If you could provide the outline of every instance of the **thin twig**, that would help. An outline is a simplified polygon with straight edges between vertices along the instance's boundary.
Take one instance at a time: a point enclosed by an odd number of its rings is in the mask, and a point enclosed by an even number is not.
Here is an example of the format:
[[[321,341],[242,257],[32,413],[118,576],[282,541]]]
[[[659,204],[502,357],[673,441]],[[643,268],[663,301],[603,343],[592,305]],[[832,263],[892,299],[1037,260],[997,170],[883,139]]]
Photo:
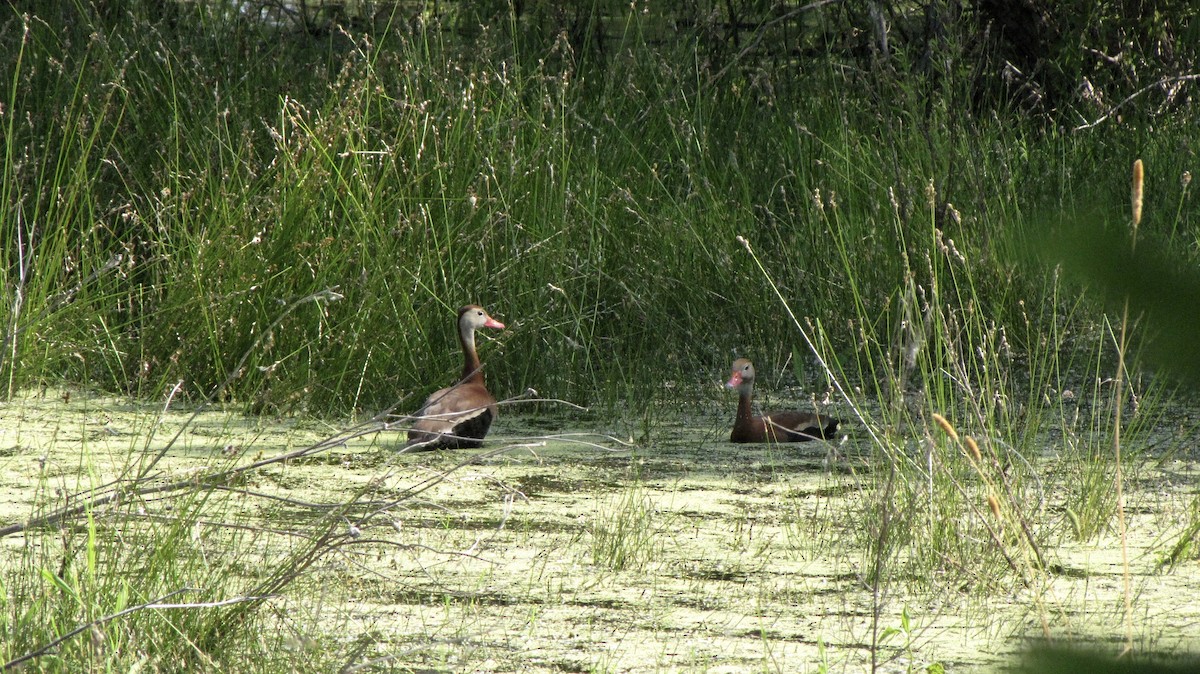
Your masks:
[[[143,479],[150,471],[174,445],[197,417],[214,402],[218,395],[223,391],[235,380],[241,376],[246,362],[264,340],[272,335],[274,331],[290,313],[300,306],[310,302],[323,301],[337,301],[344,297],[338,292],[338,286],[333,286],[293,301],[281,312],[267,328],[257,335],[252,344],[245,350],[237,363],[224,380],[213,389],[193,412],[178,431],[150,461],[139,468],[136,479]]]
[[[793,312],[790,305],[754,251],[749,241],[744,237],[739,235],[736,240],[743,245],[769,284],[787,313],[792,322],[796,327],[809,350],[817,361],[829,380],[866,430],[875,444],[880,447],[885,446],[858,406],[845,390],[841,382],[819,352],[813,340]]]
[[[1113,116],[1119,109],[1148,91],[1166,84],[1177,82],[1190,81],[1200,79],[1200,74],[1189,74],[1191,75],[1173,76],[1163,78],[1135,92],[1119,103],[1103,115],[1090,123],[1083,124],[1074,128],[1075,131],[1083,130],[1092,128],[1102,123]]]
[[[18,281],[14,289],[14,296],[10,319],[10,327],[6,333],[3,345],[0,349],[0,372],[2,372],[5,358],[9,351],[10,345],[12,350],[12,362],[16,363],[18,325],[23,303],[24,293],[27,277],[23,228],[23,206],[18,203],[15,226],[17,239],[18,267]],[[12,397],[15,371],[15,366],[10,370],[6,397]]]
[[[871,642],[870,647],[871,671],[876,672],[878,667],[879,629],[880,614],[886,601],[882,577],[886,573],[887,559],[887,551],[891,529],[891,506],[893,490],[896,477],[896,467],[892,463],[881,503],[881,519],[877,544],[873,555],[871,587],[872,599]]]
[[[135,612],[150,609],[191,609],[216,608],[251,601],[259,601],[270,597],[239,597],[212,602],[198,603],[163,603],[164,600],[182,593],[198,591],[194,588],[181,588],[156,599],[120,611],[83,624],[41,647],[36,650],[5,663],[1,669],[7,670],[44,655],[61,644],[82,632]]]
[[[31,327],[73,301],[80,291],[95,280],[117,268],[124,257],[119,254],[114,255],[107,262],[70,288],[62,291],[46,299],[41,308],[35,315],[21,322],[20,318],[24,305],[24,293],[31,271],[30,266],[35,258],[34,243],[32,239],[33,227],[30,228],[30,240],[27,246],[24,240],[23,209],[18,205],[16,226],[18,263],[18,282],[14,290],[14,299],[8,329],[5,334],[3,344],[0,348],[0,371],[2,371],[6,356],[11,358],[8,395],[12,395],[12,384],[14,379],[18,336]]]
[[[380,426],[376,423],[368,422],[354,427],[350,432],[336,435],[300,449],[260,460],[244,466],[177,480],[160,485],[142,486],[148,478],[135,479],[124,489],[117,489],[121,484],[118,480],[102,487],[108,492],[81,498],[84,502],[78,505],[67,506],[33,519],[0,528],[0,539],[32,528],[50,525],[116,501],[125,496],[132,495],[141,496],[178,491],[203,485],[214,486],[242,474],[270,465],[309,455],[341,445],[354,438],[377,432]]]
[[[758,46],[764,38],[767,30],[780,23],[805,12],[844,0],[818,0],[807,5],[792,10],[760,25],[749,43],[737,54],[715,75],[709,79],[709,86],[713,85],[722,78],[735,65],[744,57]]]

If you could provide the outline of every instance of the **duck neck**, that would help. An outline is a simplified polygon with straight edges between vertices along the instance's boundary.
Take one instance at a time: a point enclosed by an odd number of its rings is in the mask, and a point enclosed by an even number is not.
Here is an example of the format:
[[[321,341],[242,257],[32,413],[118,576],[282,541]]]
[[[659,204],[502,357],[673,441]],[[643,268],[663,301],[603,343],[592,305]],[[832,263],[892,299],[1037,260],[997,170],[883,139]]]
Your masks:
[[[738,387],[739,401],[736,420],[748,420],[752,418],[752,384],[748,383],[744,383]]]
[[[464,365],[461,377],[462,383],[484,383],[484,377],[475,344],[475,331],[470,325],[460,325],[460,332],[459,336],[464,358]]]

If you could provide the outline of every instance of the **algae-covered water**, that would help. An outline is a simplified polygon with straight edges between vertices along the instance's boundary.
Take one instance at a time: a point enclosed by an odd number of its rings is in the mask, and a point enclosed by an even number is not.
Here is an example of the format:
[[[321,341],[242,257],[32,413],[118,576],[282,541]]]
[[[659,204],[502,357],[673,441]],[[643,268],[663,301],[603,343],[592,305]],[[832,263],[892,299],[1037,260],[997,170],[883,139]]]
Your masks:
[[[844,440],[777,447],[731,445],[723,432],[681,423],[656,427],[652,442],[636,446],[588,428],[565,429],[563,419],[506,412],[481,452],[398,454],[399,432],[369,433],[225,480],[205,500],[192,536],[206,565],[232,577],[225,592],[234,596],[284,560],[338,504],[357,503],[334,527],[339,542],[268,602],[265,632],[289,634],[289,648],[342,653],[350,666],[380,664],[420,671],[710,671],[907,671],[962,671],[1007,662],[1032,639],[1050,637],[1060,643],[1099,642],[1116,651],[1124,635],[1123,566],[1115,530],[1080,544],[1063,534],[1043,551],[1053,569],[1035,584],[1003,583],[987,591],[967,590],[952,571],[918,582],[873,576],[864,502],[875,487],[867,443],[848,423]],[[0,528],[19,523],[147,466],[145,484],[161,484],[230,469],[313,445],[353,424],[324,421],[270,420],[216,410],[192,418],[190,408],[46,391],[6,404],[0,438]],[[1174,461],[1136,466],[1127,485],[1134,647],[1181,655],[1196,650],[1200,619],[1195,560],[1164,570],[1156,566],[1194,515],[1196,464]],[[106,503],[92,510],[96,525],[119,534],[141,523],[180,517],[183,489]],[[18,572],[24,531],[5,537],[6,578]],[[1055,503],[1053,447],[1038,467],[1046,478],[1049,516],[1063,517]]]

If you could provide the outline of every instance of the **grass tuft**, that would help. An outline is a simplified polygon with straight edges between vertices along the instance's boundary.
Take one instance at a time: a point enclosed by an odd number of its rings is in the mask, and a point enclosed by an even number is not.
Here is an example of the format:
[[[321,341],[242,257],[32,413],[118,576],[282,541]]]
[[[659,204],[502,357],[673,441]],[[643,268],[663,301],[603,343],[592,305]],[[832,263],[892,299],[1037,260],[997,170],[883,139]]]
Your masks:
[[[659,552],[664,543],[665,524],[661,520],[662,516],[653,501],[635,485],[611,499],[594,513],[588,530],[591,538],[591,560],[593,564],[615,571],[644,571],[659,556]]]

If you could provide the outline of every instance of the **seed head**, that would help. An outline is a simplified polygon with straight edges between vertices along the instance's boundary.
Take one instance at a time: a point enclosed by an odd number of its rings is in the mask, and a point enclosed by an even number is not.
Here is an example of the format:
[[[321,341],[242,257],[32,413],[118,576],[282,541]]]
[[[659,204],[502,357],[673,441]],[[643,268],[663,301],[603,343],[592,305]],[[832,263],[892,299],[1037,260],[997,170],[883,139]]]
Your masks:
[[[954,428],[946,418],[937,413],[933,413],[933,419],[950,438],[956,442],[959,440],[959,436]]]
[[[1132,204],[1133,223],[1135,231],[1139,225],[1142,217],[1143,203],[1143,186],[1144,172],[1142,159],[1134,161],[1132,179],[1132,192],[1131,196]]]
[[[970,454],[976,463],[981,463],[982,459],[980,450],[976,442],[973,437],[967,436],[965,440],[965,443]]]

